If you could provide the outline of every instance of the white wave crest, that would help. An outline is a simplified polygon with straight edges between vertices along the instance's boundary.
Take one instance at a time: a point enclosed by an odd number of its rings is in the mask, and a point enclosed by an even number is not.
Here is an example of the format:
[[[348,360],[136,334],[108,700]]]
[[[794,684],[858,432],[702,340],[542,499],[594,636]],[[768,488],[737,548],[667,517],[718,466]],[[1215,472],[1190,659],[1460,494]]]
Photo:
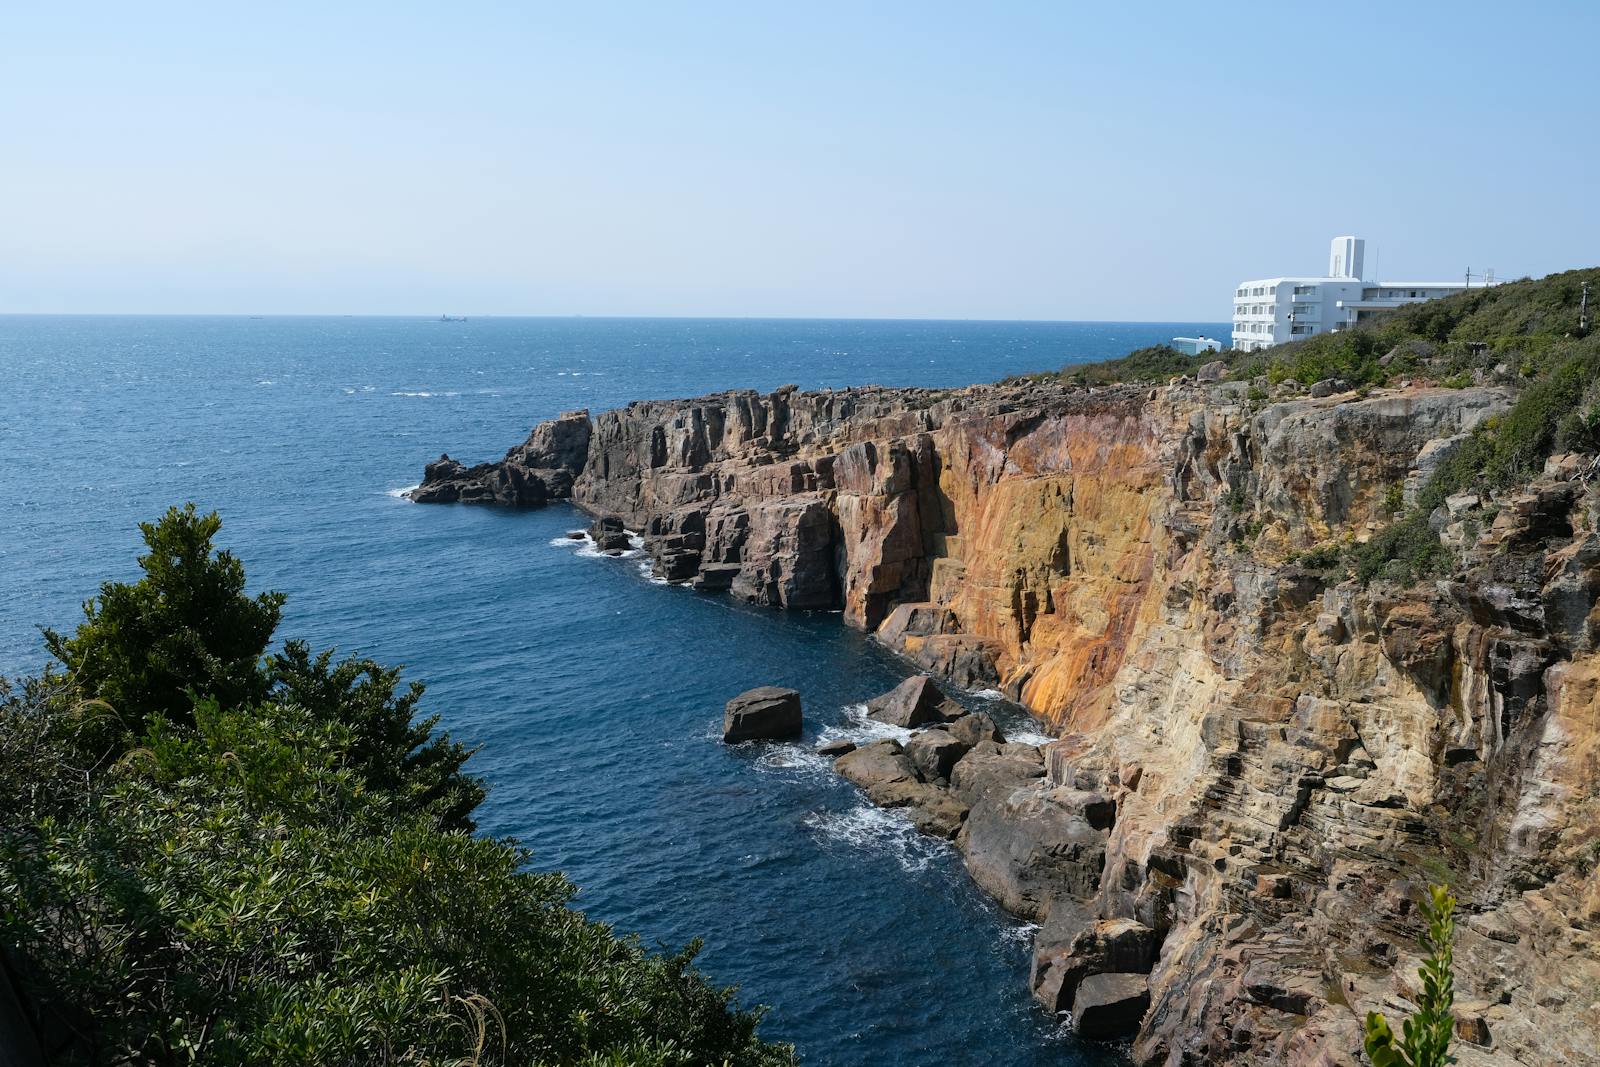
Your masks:
[[[614,558],[619,559],[636,559],[642,554],[642,539],[635,535],[630,535],[630,542],[635,546],[627,550],[610,552],[602,552],[586,531],[580,537],[562,536],[548,540],[550,546],[574,549],[577,556],[589,559]],[[641,572],[654,583],[667,584],[664,579],[657,579],[652,576],[649,560],[643,560],[640,565]]]
[[[805,817],[804,824],[822,841],[856,848],[889,853],[906,872],[914,873],[926,870],[930,865],[947,855],[951,847],[948,843],[921,834],[904,813],[863,804],[842,812],[813,812]]]
[[[884,739],[893,739],[905,744],[912,736],[914,731],[868,718],[866,703],[857,703],[843,706],[841,721],[835,725],[827,726],[820,731],[818,737],[818,744],[839,740],[848,740],[861,745]]]
[[[445,397],[456,397],[460,395],[458,391],[446,391],[442,392],[422,391],[392,391],[391,395],[397,397],[420,398]]]
[[[1006,699],[1005,694],[997,689],[989,688],[985,689],[970,691],[970,695],[977,699],[985,701],[996,701]]]
[[[1025,943],[1030,943],[1034,935],[1040,928],[1038,924],[1032,923],[1023,923],[1021,924],[1008,924],[1002,927],[1000,935],[1003,941]]]
[[[1043,732],[1034,725],[1001,726],[1008,742],[1015,742],[1037,747],[1044,745],[1056,740],[1053,736]]]
[[[652,560],[644,559],[638,563],[638,568],[642,576],[653,585],[666,585],[670,584],[666,578],[655,574]],[[638,555],[638,549],[620,554],[625,557]]]
[[[413,485],[385,490],[385,495],[392,497],[404,499],[409,499],[409,494],[420,487],[420,482]]]
[[[832,762],[829,758],[819,755],[803,744],[769,744],[755,761],[755,765],[761,769],[804,778],[832,778]]]

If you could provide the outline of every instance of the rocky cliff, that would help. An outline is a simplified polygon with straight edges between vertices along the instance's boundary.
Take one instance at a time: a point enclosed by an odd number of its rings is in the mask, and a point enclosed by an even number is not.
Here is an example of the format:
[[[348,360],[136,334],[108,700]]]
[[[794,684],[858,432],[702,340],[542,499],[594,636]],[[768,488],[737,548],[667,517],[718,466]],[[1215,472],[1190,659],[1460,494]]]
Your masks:
[[[1133,1049],[1140,1063],[1358,1063],[1363,1012],[1407,1010],[1421,887],[1448,880],[1464,901],[1456,948],[1462,1063],[1600,1063],[1600,654],[1600,497],[1576,463],[1557,459],[1532,484],[1499,498],[1453,496],[1432,518],[1462,562],[1448,578],[1418,585],[1361,584],[1333,571],[1334,548],[1370,537],[1480,422],[1509,408],[1506,388],[1401,388],[1320,396],[1184,380],[1166,386],[1081,388],[1039,381],[963,389],[736,392],[562,417],[496,463],[468,469],[446,458],[431,466],[415,499],[537,503],[560,496],[639,531],[662,576],[781,608],[834,608],[926,670],[965,688],[999,688],[1034,711],[1059,736],[1038,761],[985,741],[947,772],[959,818],[945,818],[977,879],[1010,909],[1038,921],[1034,992],[1050,1010],[1068,1010],[1094,974],[1139,975],[1150,1000]]]

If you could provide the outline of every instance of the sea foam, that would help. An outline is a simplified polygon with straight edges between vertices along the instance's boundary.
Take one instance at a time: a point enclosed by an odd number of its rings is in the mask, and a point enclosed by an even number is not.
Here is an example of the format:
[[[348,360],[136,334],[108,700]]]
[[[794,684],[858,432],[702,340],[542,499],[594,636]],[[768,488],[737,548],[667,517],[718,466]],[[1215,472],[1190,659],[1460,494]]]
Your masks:
[[[926,870],[934,863],[948,855],[951,846],[946,842],[921,834],[907,816],[896,810],[887,810],[864,804],[839,812],[830,811],[814,812],[804,818],[803,823],[820,841],[871,851],[888,853],[907,872],[914,873]]]
[[[905,743],[912,737],[914,731],[872,719],[868,716],[866,703],[847,704],[842,708],[843,716],[839,723],[824,727],[819,733],[818,744],[839,740],[849,740],[860,746],[880,740],[891,739]]]

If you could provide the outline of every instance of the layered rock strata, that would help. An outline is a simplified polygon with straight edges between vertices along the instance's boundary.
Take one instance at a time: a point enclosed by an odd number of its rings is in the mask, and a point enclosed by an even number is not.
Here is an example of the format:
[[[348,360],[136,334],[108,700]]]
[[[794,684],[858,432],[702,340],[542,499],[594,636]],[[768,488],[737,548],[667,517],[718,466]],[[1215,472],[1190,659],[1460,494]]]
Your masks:
[[[1084,390],[1033,382],[963,389],[740,392],[631,405],[591,421],[581,463],[555,462],[554,440],[576,442],[581,429],[544,426],[500,464],[430,472],[416,499],[519,500],[527,484],[640,532],[661,575],[780,608],[834,608],[927,671],[965,688],[997,688],[1036,712],[1060,737],[1032,759],[980,738],[956,759],[942,738],[919,754],[871,744],[837,761],[879,801],[929,809],[929,831],[955,836],[975,877],[1008,908],[1041,923],[1032,983],[1048,1009],[1076,1009],[1087,983],[1096,1018],[1109,1025],[1141,1006],[1134,1058],[1146,1063],[1359,1063],[1359,1019],[1369,1008],[1403,1014],[1414,991],[1418,896],[1425,883],[1448,880],[1462,898],[1456,953],[1462,1063],[1600,1063],[1600,654],[1600,496],[1575,462],[1557,461],[1528,488],[1498,499],[1452,498],[1432,519],[1463,562],[1450,578],[1421,585],[1361,584],[1327,573],[1333,546],[1368,538],[1480,421],[1505,411],[1514,397],[1503,388],[1409,389],[1253,399],[1245,382],[1182,383]]]

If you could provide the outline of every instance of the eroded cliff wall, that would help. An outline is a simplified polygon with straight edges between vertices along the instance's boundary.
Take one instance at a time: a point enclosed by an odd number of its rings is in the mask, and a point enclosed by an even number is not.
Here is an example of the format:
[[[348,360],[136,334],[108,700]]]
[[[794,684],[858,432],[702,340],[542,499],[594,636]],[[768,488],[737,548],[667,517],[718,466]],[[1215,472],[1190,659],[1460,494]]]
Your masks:
[[[1600,1063],[1600,843],[1600,656],[1596,655],[1600,499],[1572,463],[1557,462],[1529,488],[1505,499],[1454,498],[1435,520],[1464,562],[1448,580],[1407,588],[1330,576],[1327,546],[1367,538],[1473,426],[1510,405],[1507,390],[1404,388],[1364,395],[1250,397],[1244,383],[1182,384],[1085,390],[1041,383],[948,390],[741,393],[640,403],[572,425],[547,424],[497,466],[434,465],[422,491],[438,499],[496,499],[491,487],[539,485],[538,496],[562,496],[566,469],[574,502],[636,528],[665,576],[783,608],[833,608],[931,672],[969,688],[999,688],[1031,709],[1061,737],[1045,753],[1046,774],[965,790],[959,842],[976,877],[1010,907],[1039,920],[1034,991],[1050,1009],[1067,1010],[1090,974],[1147,970],[1151,1001],[1134,1052],[1146,1063],[1357,1062],[1363,1012],[1406,1010],[1420,887],[1448,879],[1465,902],[1457,947],[1462,1062]]]

